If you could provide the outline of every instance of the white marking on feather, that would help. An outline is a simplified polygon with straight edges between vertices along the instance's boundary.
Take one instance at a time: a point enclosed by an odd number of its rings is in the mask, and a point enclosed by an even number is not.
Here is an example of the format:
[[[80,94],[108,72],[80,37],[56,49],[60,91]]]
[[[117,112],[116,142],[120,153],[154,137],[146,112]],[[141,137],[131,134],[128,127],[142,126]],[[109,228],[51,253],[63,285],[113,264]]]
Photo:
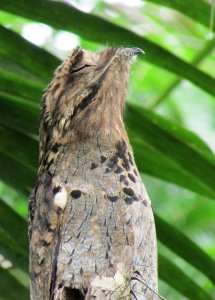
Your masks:
[[[62,209],[62,210],[66,207],[67,201],[67,193],[65,188],[61,188],[63,189],[57,193],[54,198],[54,205]]]
[[[99,288],[108,291],[117,291],[118,292],[125,288],[124,287],[127,281],[126,277],[118,270],[117,271],[114,276],[114,277],[99,276],[99,275],[95,277],[95,279],[91,282],[91,286],[95,288]]]
[[[101,289],[106,291],[110,291],[114,292],[114,294],[123,298],[126,299],[125,296],[130,294],[130,285],[129,283],[132,272],[132,264],[133,260],[132,255],[132,251],[130,246],[126,246],[124,250],[122,252],[121,258],[121,262],[116,265],[116,271],[113,277],[101,276],[97,275],[91,283],[92,288],[93,286],[93,291],[94,293],[97,289]]]

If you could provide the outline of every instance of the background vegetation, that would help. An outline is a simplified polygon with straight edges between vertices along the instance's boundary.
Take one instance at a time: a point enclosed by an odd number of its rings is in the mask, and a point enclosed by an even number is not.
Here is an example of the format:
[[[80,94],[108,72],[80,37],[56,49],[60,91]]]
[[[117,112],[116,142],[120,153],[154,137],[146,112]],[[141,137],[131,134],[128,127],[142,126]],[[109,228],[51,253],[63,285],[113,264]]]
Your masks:
[[[133,67],[128,98],[128,105],[125,118],[136,161],[153,203],[156,220],[159,251],[159,278],[160,294],[167,299],[184,299],[209,300],[215,298],[215,201],[215,132],[215,58],[214,51],[215,39],[212,33],[215,27],[210,17],[214,12],[215,1],[210,1],[176,0],[134,0],[128,1],[112,0],[66,1],[75,6],[68,6],[64,1],[59,2],[43,0],[1,0],[0,23],[0,204],[0,299],[29,299],[27,226],[26,224],[28,195],[35,182],[38,163],[38,129],[40,109],[40,100],[45,87],[52,77],[53,71],[74,46],[79,44],[87,49],[98,50],[107,45],[134,46],[144,49],[146,53]]]

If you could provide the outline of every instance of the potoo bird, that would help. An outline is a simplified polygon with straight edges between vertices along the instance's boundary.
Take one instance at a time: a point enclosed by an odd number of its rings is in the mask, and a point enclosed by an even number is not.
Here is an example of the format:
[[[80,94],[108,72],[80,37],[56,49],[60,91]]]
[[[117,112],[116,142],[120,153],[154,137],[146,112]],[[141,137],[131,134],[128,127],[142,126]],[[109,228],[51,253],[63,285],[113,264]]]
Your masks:
[[[42,110],[40,130],[40,164],[37,183],[30,196],[29,215],[31,300],[98,299],[148,299],[157,299],[157,259],[155,227],[150,200],[137,169],[122,117],[125,101],[130,67],[136,55],[144,52],[138,48],[108,48],[98,53],[93,53],[77,47],[57,69],[51,82],[47,88],[42,101]]]

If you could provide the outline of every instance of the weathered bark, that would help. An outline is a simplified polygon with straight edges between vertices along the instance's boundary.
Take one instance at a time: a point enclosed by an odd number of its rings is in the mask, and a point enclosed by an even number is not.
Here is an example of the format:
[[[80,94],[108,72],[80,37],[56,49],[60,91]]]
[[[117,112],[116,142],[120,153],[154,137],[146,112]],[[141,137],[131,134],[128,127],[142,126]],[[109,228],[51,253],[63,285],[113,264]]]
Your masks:
[[[31,296],[32,300],[71,299],[145,299],[149,300],[157,299],[157,263],[156,238],[151,203],[138,172],[134,161],[133,154],[123,127],[120,131],[113,128],[110,135],[104,127],[96,136],[80,139],[78,134],[70,135],[69,142],[58,144],[56,155],[49,157],[47,167],[40,169],[38,182],[31,196],[30,218],[30,256]]]

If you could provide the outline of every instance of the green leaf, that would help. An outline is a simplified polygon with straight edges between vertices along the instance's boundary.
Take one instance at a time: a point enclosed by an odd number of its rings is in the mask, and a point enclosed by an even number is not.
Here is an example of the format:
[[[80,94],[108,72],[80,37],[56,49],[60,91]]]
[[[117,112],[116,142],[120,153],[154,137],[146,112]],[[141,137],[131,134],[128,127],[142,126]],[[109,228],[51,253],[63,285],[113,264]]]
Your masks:
[[[182,294],[189,299],[202,300],[212,300],[212,298],[198,285],[189,277],[182,271],[172,262],[160,253],[158,257],[159,269],[159,276],[163,281],[167,282],[170,286],[174,288]]]
[[[196,1],[190,0],[183,1],[185,0],[144,0],[146,1],[154,3],[159,5],[159,7],[162,5],[170,8],[180,12],[181,13],[206,26],[207,27],[209,27],[211,9],[210,5],[204,1],[200,0]],[[213,31],[215,31],[215,24],[213,24]]]
[[[18,267],[24,271],[28,273],[28,246],[27,229],[27,225],[25,220],[23,219],[5,203],[0,199],[0,215],[2,216],[0,224],[0,238],[1,242],[0,247],[0,253],[4,255],[4,257],[11,261],[13,265]]]
[[[164,89],[157,97],[148,107],[151,109],[153,109],[156,107],[173,92],[183,79],[181,78],[176,77],[176,78],[172,80],[170,84],[166,87]],[[193,66],[194,65],[198,65],[212,52],[215,46],[215,38],[213,38],[213,39],[206,43],[202,50],[198,53],[192,61]]]
[[[56,2],[44,0],[37,0],[37,4],[35,7],[35,2],[32,0],[21,0],[14,5],[13,0],[1,0],[1,8],[12,13],[17,14],[36,21],[45,23],[57,29],[67,30],[77,34],[85,38],[99,43],[122,46],[137,46],[143,48],[146,53],[144,59],[155,65],[159,66],[186,78],[209,93],[215,96],[215,80],[211,77],[158,45],[126,29],[111,23],[96,16],[82,12],[73,7],[61,2]]]
[[[1,164],[0,172],[0,176],[1,180],[26,195],[29,195],[35,182],[36,182],[36,172],[32,171],[32,170],[27,168],[22,164],[13,159],[7,155],[1,154],[0,157],[0,166]]]
[[[18,96],[28,99],[32,101],[36,101],[39,102],[39,101],[42,97],[42,91],[44,87],[44,85],[36,82],[32,80],[20,76],[20,73],[17,77],[17,73],[14,69],[14,73],[6,71],[1,71],[0,74],[0,90]]]
[[[165,155],[175,163],[176,163],[187,172],[199,181],[199,185],[204,185],[210,192],[211,197],[215,198],[215,188],[214,184],[215,180],[215,165],[214,156],[204,148],[202,148],[202,142],[201,142],[187,131],[180,129],[176,124],[172,123],[157,115],[141,107],[134,105],[130,105],[128,111],[129,115],[126,120],[129,128],[133,132],[146,143],[162,154]],[[177,178],[177,174],[175,174],[175,178]],[[161,168],[163,165],[161,161]],[[191,188],[194,189],[195,185]]]
[[[59,64],[59,60],[54,56],[49,53],[43,49],[36,46],[26,40],[14,32],[5,28],[2,26],[0,26],[0,45],[1,43],[0,51],[0,55],[16,63],[20,66],[31,72],[33,78],[40,82],[46,82],[50,80],[54,71],[55,67]]]
[[[17,242],[24,253],[24,254],[28,255],[28,250],[26,253],[26,247],[28,243],[26,221],[21,217],[14,211],[5,203],[0,199],[0,213],[2,217],[1,220],[0,227],[9,234],[12,239]],[[13,225],[16,224],[16,226]]]
[[[191,174],[187,169],[180,166],[177,161],[171,158],[169,153],[162,153],[157,149],[139,137],[135,138],[136,134],[135,132],[128,129],[129,136],[134,152],[135,160],[138,167],[139,172],[145,173],[150,175],[176,184],[203,195],[214,198],[214,192],[206,185],[200,180]]]
[[[155,218],[156,229],[158,238],[163,244],[196,268],[200,271],[206,276],[215,284],[215,261],[212,259],[192,241],[185,235],[173,226],[169,224],[156,214],[154,214]]]
[[[29,293],[28,289],[20,284],[10,273],[7,269],[2,269],[4,268],[0,267],[0,298],[4,300],[18,300],[16,299],[28,300],[29,298]]]
[[[35,140],[23,134],[10,129],[4,126],[0,126],[0,137],[1,141],[0,148],[0,153],[18,162],[20,162],[23,166],[36,173],[37,172],[38,164],[38,142]]]
[[[0,116],[0,123],[10,128],[24,132],[29,134],[33,134],[37,135],[39,128],[39,105],[37,104],[19,97],[0,91],[0,101],[1,105]]]

